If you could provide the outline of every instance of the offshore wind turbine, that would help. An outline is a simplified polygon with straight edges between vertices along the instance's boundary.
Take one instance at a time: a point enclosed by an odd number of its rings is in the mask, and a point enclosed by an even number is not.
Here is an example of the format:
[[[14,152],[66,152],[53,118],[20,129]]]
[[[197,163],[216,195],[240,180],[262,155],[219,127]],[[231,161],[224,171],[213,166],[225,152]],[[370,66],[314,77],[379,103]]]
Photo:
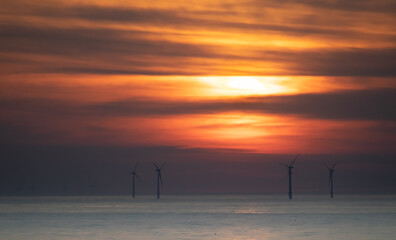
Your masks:
[[[141,180],[139,176],[138,176],[136,172],[137,166],[138,165],[136,162],[136,164],[132,172],[131,171],[132,177],[132,198],[135,198],[135,176],[140,182]]]
[[[329,180],[330,192],[330,196],[332,199],[334,195],[333,188],[333,174],[335,170],[335,167],[337,163],[335,163],[330,167],[326,165],[324,165],[328,168],[329,172]]]
[[[154,167],[155,165],[155,170],[157,173],[157,199],[160,199],[160,183],[162,187],[163,184],[162,181],[161,171],[164,165],[164,162],[159,168],[153,161]]]
[[[288,168],[289,185],[289,191],[288,193],[289,199],[292,199],[292,170],[294,166],[293,165],[299,156],[299,153],[289,165],[283,164],[281,164]]]

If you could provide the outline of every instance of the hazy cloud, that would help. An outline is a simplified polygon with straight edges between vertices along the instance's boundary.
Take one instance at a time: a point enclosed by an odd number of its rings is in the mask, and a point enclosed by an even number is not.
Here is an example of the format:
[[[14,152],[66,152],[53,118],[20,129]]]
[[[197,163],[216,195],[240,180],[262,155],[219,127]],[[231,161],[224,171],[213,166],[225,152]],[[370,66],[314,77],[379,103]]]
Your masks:
[[[396,119],[395,105],[396,101],[396,89],[374,89],[372,90],[366,90],[344,91],[324,93],[252,97],[240,98],[235,100],[191,101],[180,102],[170,101],[160,101],[137,99],[129,99],[97,104],[88,104],[83,105],[76,103],[72,103],[65,101],[59,101],[42,99],[20,100],[4,100],[0,102],[0,108],[4,113],[9,112],[42,113],[43,115],[64,116],[90,116],[94,117],[141,116],[166,115],[197,114],[214,114],[224,112],[235,111],[267,114],[294,115],[307,118],[342,120],[390,120],[392,121]]]
[[[396,48],[376,49],[354,48],[298,51],[289,49],[283,49],[273,50],[258,48],[256,53],[249,55],[244,52],[223,53],[224,47],[211,44],[201,44],[183,43],[157,39],[145,39],[146,32],[109,29],[71,29],[49,28],[36,28],[17,26],[0,27],[0,33],[4,36],[0,40],[0,53],[7,54],[35,54],[39,56],[29,60],[25,58],[11,57],[12,61],[4,64],[21,64],[27,67],[27,72],[70,73],[126,74],[163,75],[205,75],[224,72],[226,68],[220,62],[228,61],[263,65],[267,62],[283,64],[288,75],[316,75],[339,76],[395,76]],[[259,75],[278,74],[278,72],[256,69],[246,73]],[[58,57],[57,61],[47,60],[39,55]],[[205,64],[205,61],[215,61],[215,64]],[[193,62],[192,58],[202,60]],[[3,71],[7,71],[6,67]]]
[[[160,55],[183,56],[198,56],[210,57],[210,53],[206,53],[200,47],[186,43],[178,43],[162,40],[154,40],[144,39],[144,32],[140,31],[107,29],[103,28],[99,29],[92,29],[76,28],[72,29],[52,28],[41,28],[21,26],[8,26],[0,28],[0,32],[3,36],[0,41],[1,45],[0,51],[5,52],[47,54],[53,54],[65,56],[82,58],[85,56],[101,56],[106,59],[106,54],[110,54],[108,58],[112,58],[112,54],[125,56],[130,55],[141,55],[141,54],[162,56]]]
[[[370,11],[387,13],[396,6],[390,1],[347,1],[290,1],[254,1],[244,7],[238,1],[230,1],[219,6],[211,8],[203,4],[203,9],[154,8],[115,5],[106,7],[86,4],[33,4],[23,1],[4,4],[4,9],[1,13],[5,19],[0,26],[0,55],[0,60],[3,64],[2,73],[85,73],[108,74],[181,75],[310,75],[333,76],[395,76],[395,36],[392,32],[392,15],[378,18],[364,16]],[[293,43],[299,44],[305,41],[327,43],[327,47],[293,48]],[[44,18],[54,24],[41,24],[18,19],[33,18]],[[286,11],[293,11],[295,5],[306,6],[309,11],[303,11],[293,16]],[[355,14],[359,12],[358,16],[333,11],[330,17],[323,17],[326,9],[347,11]],[[292,42],[274,46],[264,44],[269,36],[271,42]],[[253,6],[262,6],[264,12],[259,14]],[[273,17],[272,10],[281,15],[283,20]],[[365,31],[377,25],[383,26],[373,31]],[[273,63],[277,68],[265,68]],[[231,39],[235,44],[226,43]],[[217,33],[220,41],[215,41]],[[119,24],[115,28],[113,22]],[[252,36],[258,39],[252,41]]]
[[[112,102],[91,106],[87,106],[87,111],[91,111],[99,115],[121,115],[125,116],[132,115],[161,115],[184,114],[206,114],[217,113],[227,111],[235,111],[278,114],[294,114],[303,117],[324,119],[361,120],[396,120],[395,106],[396,100],[396,90],[392,89],[375,89],[373,90],[364,90],[311,94],[303,94],[283,96],[252,97],[244,98],[232,101],[213,101],[191,102],[158,102],[146,101],[135,99]]]
[[[331,0],[324,0],[320,1],[310,0],[281,0],[276,2],[280,4],[284,4],[288,3],[299,4],[317,8],[327,9],[329,10],[333,9],[337,10],[357,12],[355,11],[379,12],[388,13],[393,14],[396,10],[396,3],[391,0],[383,0],[379,1],[373,0],[352,0],[348,1],[336,0],[337,1]],[[260,4],[261,0],[252,0],[256,3]]]

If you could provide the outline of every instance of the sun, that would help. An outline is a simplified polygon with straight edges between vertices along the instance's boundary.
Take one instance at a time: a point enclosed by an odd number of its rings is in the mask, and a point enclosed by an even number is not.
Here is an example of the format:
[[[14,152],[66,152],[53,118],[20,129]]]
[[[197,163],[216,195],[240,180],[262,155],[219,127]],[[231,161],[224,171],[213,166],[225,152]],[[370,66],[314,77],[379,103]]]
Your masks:
[[[265,88],[264,84],[260,82],[257,78],[253,77],[230,77],[227,84],[228,87],[239,90],[256,91],[261,91],[265,90]]]
[[[199,77],[198,80],[205,83],[208,87],[205,92],[207,95],[220,96],[237,96],[258,95],[281,94],[287,93],[292,90],[283,84],[288,78],[283,77],[263,76],[214,76],[212,77]]]

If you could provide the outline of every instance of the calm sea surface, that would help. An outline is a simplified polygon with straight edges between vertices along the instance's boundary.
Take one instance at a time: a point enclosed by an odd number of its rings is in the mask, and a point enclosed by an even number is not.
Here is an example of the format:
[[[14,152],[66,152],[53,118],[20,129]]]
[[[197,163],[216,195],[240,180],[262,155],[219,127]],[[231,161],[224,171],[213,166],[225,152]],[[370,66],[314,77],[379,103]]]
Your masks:
[[[292,201],[288,200],[286,195],[165,195],[158,201],[152,196],[139,196],[134,200],[127,196],[109,197],[0,197],[0,240],[34,239],[38,240],[93,239],[97,240],[152,239],[275,239],[279,240],[288,239],[349,239],[353,240],[376,239],[396,239],[396,195],[362,195],[358,196],[338,195],[332,200],[323,195],[296,195]]]

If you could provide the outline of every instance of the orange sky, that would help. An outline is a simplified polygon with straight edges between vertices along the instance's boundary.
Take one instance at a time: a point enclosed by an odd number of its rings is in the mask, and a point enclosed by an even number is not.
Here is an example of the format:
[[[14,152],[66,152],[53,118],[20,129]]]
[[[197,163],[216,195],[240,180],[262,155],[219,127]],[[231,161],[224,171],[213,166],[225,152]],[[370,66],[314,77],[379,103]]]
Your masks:
[[[187,148],[239,149],[250,152],[273,153],[369,153],[395,152],[396,128],[394,105],[396,98],[396,18],[394,1],[350,1],[338,4],[333,1],[233,1],[43,1],[35,2],[20,0],[0,3],[0,123],[3,134],[2,143],[81,145],[152,146],[172,146]]]

